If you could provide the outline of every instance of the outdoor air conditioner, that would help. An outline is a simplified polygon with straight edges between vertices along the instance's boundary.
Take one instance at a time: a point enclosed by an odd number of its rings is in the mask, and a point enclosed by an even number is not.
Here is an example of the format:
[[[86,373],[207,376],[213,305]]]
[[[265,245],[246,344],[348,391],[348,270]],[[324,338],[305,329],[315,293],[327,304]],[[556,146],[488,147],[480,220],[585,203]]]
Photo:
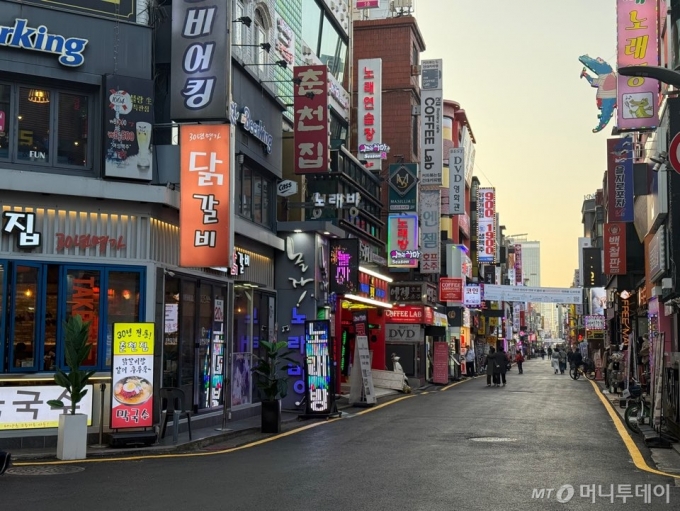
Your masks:
[[[672,289],[672,278],[663,278],[662,280],[661,289],[662,287],[662,292],[670,292]]]
[[[422,66],[420,65],[412,65],[411,68],[411,76],[417,76],[421,75],[422,70]]]

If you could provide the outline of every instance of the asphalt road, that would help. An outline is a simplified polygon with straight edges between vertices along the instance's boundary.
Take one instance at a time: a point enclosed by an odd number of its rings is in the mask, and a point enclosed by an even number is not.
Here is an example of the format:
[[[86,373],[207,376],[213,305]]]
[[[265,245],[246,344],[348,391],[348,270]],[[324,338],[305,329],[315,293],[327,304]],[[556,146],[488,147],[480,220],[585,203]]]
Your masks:
[[[679,509],[680,491],[672,479],[638,470],[590,383],[552,374],[548,361],[526,361],[524,374],[509,373],[507,388],[487,388],[484,379],[468,381],[450,389],[415,396],[371,412],[320,425],[270,442],[227,454],[140,461],[81,463],[82,473],[46,476],[7,476],[0,478],[0,511],[120,510],[393,510],[454,511],[598,509],[650,510]],[[652,496],[649,504],[639,495],[649,483],[659,493],[669,485],[670,499]],[[581,485],[595,486],[595,499],[582,497]],[[562,487],[561,500],[568,499],[570,484],[575,493],[565,504],[558,501],[554,492]],[[541,499],[534,490],[555,489]],[[625,502],[618,496],[629,489],[633,496]],[[606,493],[614,485],[614,506]]]

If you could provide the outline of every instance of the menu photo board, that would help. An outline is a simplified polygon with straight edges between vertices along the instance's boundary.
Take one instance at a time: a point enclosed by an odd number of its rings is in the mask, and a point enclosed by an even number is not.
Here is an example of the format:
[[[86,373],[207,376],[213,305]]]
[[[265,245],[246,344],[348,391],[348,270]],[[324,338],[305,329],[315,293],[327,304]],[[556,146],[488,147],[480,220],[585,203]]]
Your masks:
[[[326,320],[305,321],[305,369],[307,398],[306,415],[328,415],[331,411],[331,358],[330,335],[330,322]]]
[[[155,323],[113,323],[112,389],[111,396],[111,429],[118,429],[151,427],[153,423],[153,412],[154,338]]]

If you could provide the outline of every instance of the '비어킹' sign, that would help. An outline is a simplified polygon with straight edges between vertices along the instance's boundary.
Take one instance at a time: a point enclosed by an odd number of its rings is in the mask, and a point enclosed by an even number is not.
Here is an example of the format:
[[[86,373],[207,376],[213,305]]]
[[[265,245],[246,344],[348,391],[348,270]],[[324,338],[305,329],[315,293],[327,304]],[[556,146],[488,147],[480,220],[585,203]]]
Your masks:
[[[111,429],[117,429],[151,427],[153,423],[153,387],[154,323],[113,323],[113,341],[111,409]]]

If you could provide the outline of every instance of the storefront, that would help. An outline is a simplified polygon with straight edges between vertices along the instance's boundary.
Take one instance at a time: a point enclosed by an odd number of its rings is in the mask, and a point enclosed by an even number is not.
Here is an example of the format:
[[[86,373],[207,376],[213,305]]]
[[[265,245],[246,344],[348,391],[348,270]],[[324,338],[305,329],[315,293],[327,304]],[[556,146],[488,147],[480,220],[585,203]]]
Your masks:
[[[398,305],[385,311],[385,328],[387,333],[386,342],[386,352],[388,366],[391,370],[391,356],[393,352],[400,357],[400,362],[406,375],[412,378],[419,379],[423,384],[426,378],[428,365],[427,360],[426,341],[429,346],[435,339],[426,333],[427,327],[434,327],[434,311],[430,306],[410,305]]]

